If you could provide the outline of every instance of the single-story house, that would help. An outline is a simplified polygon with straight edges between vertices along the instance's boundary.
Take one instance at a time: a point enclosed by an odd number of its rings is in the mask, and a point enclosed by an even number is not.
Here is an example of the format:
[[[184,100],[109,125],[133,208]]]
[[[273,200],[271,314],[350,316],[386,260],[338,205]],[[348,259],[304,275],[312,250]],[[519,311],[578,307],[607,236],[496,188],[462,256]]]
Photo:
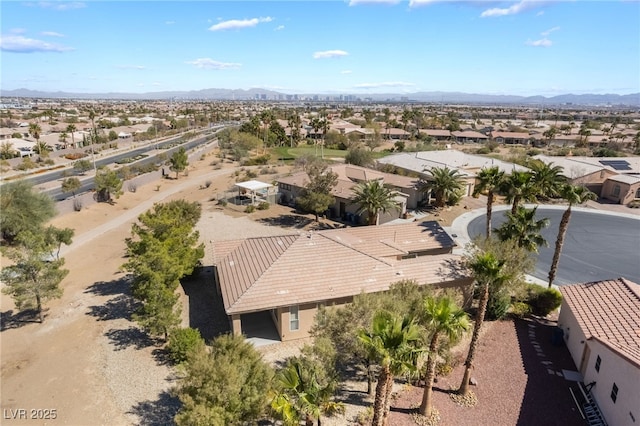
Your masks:
[[[280,339],[285,341],[308,337],[319,307],[347,304],[358,294],[386,291],[394,283],[404,280],[414,280],[420,285],[429,285],[441,288],[459,288],[464,291],[468,290],[471,278],[463,274],[458,267],[460,258],[452,253],[455,243],[436,221],[428,221],[379,226],[341,228],[321,231],[286,234],[276,236],[217,242],[213,244],[216,289],[221,296],[234,333],[241,334],[246,326],[242,321],[251,321],[246,315],[262,312],[268,313]]]
[[[395,191],[395,198],[398,208],[385,213],[380,214],[379,223],[384,223],[403,216],[408,209],[415,209],[427,199],[427,195],[418,188],[419,179],[386,173],[363,167],[347,164],[338,164],[330,166],[329,170],[338,175],[337,183],[331,192],[336,201],[329,209],[330,217],[339,218],[358,223],[366,219],[357,215],[358,205],[353,202],[353,190],[357,184],[368,181],[379,180],[386,187]],[[279,199],[280,204],[295,205],[296,198],[300,196],[310,179],[305,171],[301,171],[290,175],[277,179]]]
[[[625,205],[636,199],[640,199],[640,175],[621,175],[610,176],[604,183],[600,195],[603,198]]]
[[[452,137],[454,138],[456,142],[465,143],[482,143],[488,141],[489,137],[479,132],[474,131],[470,130],[464,131],[455,131],[451,132]]]
[[[411,134],[408,132],[402,129],[390,127],[381,131],[382,134],[385,139],[396,140],[408,140]]]
[[[491,138],[496,142],[503,144],[510,144],[529,145],[531,139],[529,133],[518,132],[514,132],[493,131],[491,134]]]
[[[390,164],[407,172],[414,172],[424,179],[428,180],[432,178],[429,172],[430,168],[440,168],[447,167],[458,171],[466,181],[465,196],[472,195],[475,184],[476,176],[478,172],[485,168],[496,166],[509,175],[513,170],[522,171],[530,170],[528,168],[515,164],[484,156],[468,154],[461,151],[448,149],[449,150],[443,150],[416,152],[407,152],[390,155],[377,160],[378,164]]]
[[[450,140],[452,136],[450,131],[449,130],[441,129],[419,129],[419,133],[428,135],[429,136],[437,141],[446,141]]]
[[[583,377],[583,381],[605,419],[609,425],[630,425],[640,423],[640,285],[623,278],[610,280],[564,286],[560,287],[563,299],[557,325],[563,330],[564,339],[574,361]]]

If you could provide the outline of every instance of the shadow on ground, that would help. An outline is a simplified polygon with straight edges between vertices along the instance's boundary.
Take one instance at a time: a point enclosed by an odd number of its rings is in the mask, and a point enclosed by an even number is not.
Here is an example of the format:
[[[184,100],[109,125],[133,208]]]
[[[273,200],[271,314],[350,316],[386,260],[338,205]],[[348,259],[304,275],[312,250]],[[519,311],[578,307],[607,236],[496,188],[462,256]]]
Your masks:
[[[156,400],[152,401],[149,400],[140,402],[131,408],[129,413],[138,416],[139,420],[136,424],[143,426],[161,426],[174,424],[174,418],[181,406],[179,399],[168,392],[162,392]]]
[[[199,330],[202,336],[207,342],[220,335],[230,332],[230,328],[229,321],[224,309],[222,298],[216,291],[214,280],[214,269],[211,265],[201,268],[198,274],[189,279],[183,280],[182,285],[183,290],[188,300],[187,305],[189,316],[189,326]]]
[[[5,330],[19,328],[26,325],[33,323],[40,323],[39,317],[36,309],[29,309],[27,310],[19,311],[15,313],[13,310],[10,310],[0,313],[0,332]]]

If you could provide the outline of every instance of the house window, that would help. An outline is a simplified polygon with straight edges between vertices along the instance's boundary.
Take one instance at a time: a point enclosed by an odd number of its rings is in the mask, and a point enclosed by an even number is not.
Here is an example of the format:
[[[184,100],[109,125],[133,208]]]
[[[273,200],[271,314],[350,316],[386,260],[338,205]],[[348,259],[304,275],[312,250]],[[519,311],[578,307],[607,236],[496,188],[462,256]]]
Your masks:
[[[617,399],[618,389],[617,385],[614,383],[612,388],[611,395],[610,395],[613,402],[615,403]]]
[[[290,331],[295,331],[299,330],[299,307],[297,306],[293,306],[289,308]]]
[[[598,354],[595,365],[595,369],[598,373],[600,371],[601,359],[601,358]]]
[[[620,193],[620,185],[615,185],[613,189],[613,196],[615,197],[619,197]]]
[[[635,195],[635,198],[640,199],[640,188],[638,188]]]

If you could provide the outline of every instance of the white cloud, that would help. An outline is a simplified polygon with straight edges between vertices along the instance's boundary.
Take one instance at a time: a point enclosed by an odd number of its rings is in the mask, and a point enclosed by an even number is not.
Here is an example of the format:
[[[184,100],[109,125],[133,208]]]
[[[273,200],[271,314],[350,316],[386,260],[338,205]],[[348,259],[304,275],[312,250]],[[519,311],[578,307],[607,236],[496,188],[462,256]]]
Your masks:
[[[175,24],[175,21],[165,21],[166,26],[167,25],[171,25]]]
[[[538,40],[532,41],[529,40],[525,43],[530,46],[541,47],[549,47],[553,45],[552,41],[546,38],[543,38]]]
[[[326,51],[318,51],[313,53],[313,58],[316,59],[333,58],[347,56],[348,52],[341,50],[328,50]]]
[[[143,70],[147,68],[145,66],[135,65],[120,65],[116,67],[120,69],[128,69],[139,70]]]
[[[357,88],[361,88],[368,89],[373,88],[396,87],[411,87],[416,85],[414,83],[402,82],[380,82],[378,83],[366,83],[358,84],[353,87]]]
[[[409,2],[409,6],[412,7],[424,6],[436,3],[438,3],[446,1],[447,0],[410,0]]]
[[[521,1],[510,6],[506,8],[494,8],[488,9],[482,12],[480,16],[483,17],[496,17],[517,14],[533,8],[538,6],[544,2],[535,0],[521,0]]]
[[[261,23],[271,22],[273,19],[270,17],[259,17],[261,18],[256,18],[240,20],[233,20],[223,21],[210,27],[209,30],[212,31],[216,31],[254,27]]]
[[[397,4],[401,1],[399,0],[350,0],[349,2],[349,6],[354,6],[364,4],[388,4],[392,5]]]
[[[285,29],[285,26],[284,25],[280,25],[273,30],[275,31],[280,31]]]
[[[20,53],[51,52],[61,52],[74,50],[75,49],[57,44],[29,38],[18,35],[13,36],[2,36],[0,39],[0,50],[9,52]]]
[[[48,1],[42,1],[40,2],[36,2],[24,3],[30,7],[39,7],[48,9],[52,9],[60,11],[64,11],[69,10],[85,8],[86,4],[83,2],[64,2],[54,1],[56,2]]]
[[[350,74],[353,72],[350,70],[344,70],[339,73],[341,74]]]
[[[553,32],[559,30],[560,28],[561,27],[557,26],[555,27],[554,27],[541,33],[542,36],[546,37]]]
[[[212,59],[208,58],[199,58],[192,61],[188,61],[185,63],[193,65],[197,68],[202,69],[213,70],[236,69],[241,67],[241,64],[237,63],[227,63],[216,61]]]
[[[65,37],[64,35],[56,32],[50,31],[45,31],[40,33],[42,34],[40,35],[51,37]]]

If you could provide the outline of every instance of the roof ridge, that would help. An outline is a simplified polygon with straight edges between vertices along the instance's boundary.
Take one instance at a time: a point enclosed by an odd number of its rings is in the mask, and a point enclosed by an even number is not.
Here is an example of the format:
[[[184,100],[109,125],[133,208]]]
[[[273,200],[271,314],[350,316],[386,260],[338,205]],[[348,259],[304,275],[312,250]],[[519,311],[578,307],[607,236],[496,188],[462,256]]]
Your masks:
[[[621,277],[616,280],[622,282],[627,289],[634,295],[638,302],[640,302],[640,284],[633,283],[633,282],[624,277]]]
[[[258,237],[248,238],[244,241],[251,239],[268,239],[286,237],[297,237],[291,241],[268,267],[264,269],[248,287],[240,295],[225,311],[230,309],[234,306],[238,304],[249,291],[253,287],[259,282],[260,278],[278,262],[282,256],[295,242],[299,240],[302,235],[301,233],[296,234],[291,234],[274,236],[262,237]],[[239,248],[244,244],[242,244],[228,254],[225,258],[232,254]]]
[[[364,255],[389,266],[393,266],[393,264],[381,258],[379,258],[347,244],[340,240],[326,236],[324,233],[317,233],[320,235],[324,238],[325,238],[331,241],[339,244],[347,248]],[[381,240],[377,241],[381,242]]]

